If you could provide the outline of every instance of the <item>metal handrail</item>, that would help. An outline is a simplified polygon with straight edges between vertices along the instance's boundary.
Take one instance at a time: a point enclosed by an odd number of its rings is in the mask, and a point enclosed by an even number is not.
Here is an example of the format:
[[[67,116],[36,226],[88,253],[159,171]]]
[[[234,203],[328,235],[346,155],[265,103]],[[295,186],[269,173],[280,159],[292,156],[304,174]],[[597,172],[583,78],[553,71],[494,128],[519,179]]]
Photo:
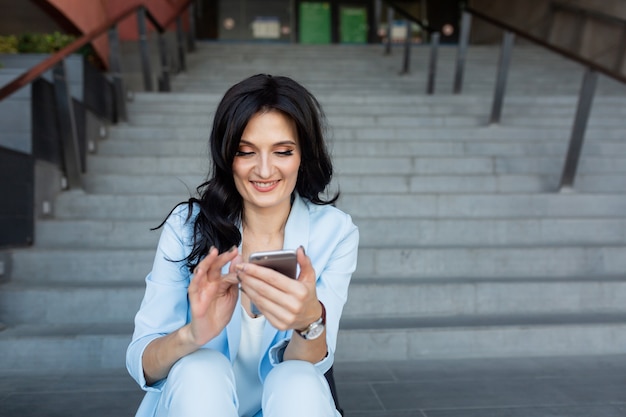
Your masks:
[[[551,44],[531,34],[488,16],[470,7],[466,7],[463,12],[462,23],[462,36],[460,41],[453,92],[461,93],[465,55],[469,41],[469,34],[471,23],[471,16],[475,16],[491,24],[504,30],[504,38],[502,46],[490,123],[498,123],[500,118],[510,58],[515,36],[517,35],[581,65],[586,68],[579,94],[576,112],[559,185],[559,191],[571,188],[574,182],[588,120],[590,114],[599,72],[615,80],[626,83],[626,77],[599,65],[592,61],[575,54],[563,48]]]
[[[387,41],[385,50],[385,54],[388,55],[391,53],[391,25],[392,11],[396,12],[405,18],[407,34],[404,45],[403,62],[402,69],[399,74],[409,74],[411,49],[410,28],[411,22],[415,23],[429,34],[431,49],[429,57],[428,70],[426,93],[430,95],[434,93],[438,51],[440,39],[440,33],[435,29],[423,21],[415,17],[403,8],[389,0],[384,0],[388,7],[388,16]]]
[[[116,25],[121,21],[142,8],[146,11],[146,15],[155,26],[159,33],[163,33],[168,26],[190,5],[193,0],[187,0],[181,3],[165,24],[161,24],[150,12],[145,4],[138,4],[130,6],[118,13],[70,44],[50,56],[1,88],[0,89],[0,101],[12,94],[16,91],[32,82],[44,73],[54,67],[70,55],[76,52],[82,47],[108,31],[112,27]]]
[[[151,76],[147,46],[147,29],[146,20],[150,20],[158,32],[162,75],[160,81],[160,90],[169,92],[169,67],[163,34],[168,26],[177,18],[177,31],[181,30],[182,23],[179,18],[184,11],[191,6],[192,0],[186,0],[176,7],[164,22],[160,22],[148,9],[145,2],[127,7],[59,51],[51,55],[4,86],[0,90],[0,101],[35,81],[47,71],[52,70],[58,126],[61,140],[61,151],[64,157],[64,187],[75,188],[82,188],[82,175],[83,169],[75,115],[73,109],[73,100],[69,92],[65,64],[65,59],[96,38],[108,32],[110,44],[110,54],[109,69],[113,82],[115,106],[115,114],[113,122],[126,120],[125,94],[121,75],[117,24],[132,14],[137,13],[143,72],[146,90],[151,90],[150,80]],[[182,37],[178,36],[179,42]]]
[[[561,55],[569,59],[593,70],[623,83],[626,83],[626,76],[625,76],[601,66],[590,60],[582,57],[564,48],[551,44],[540,38],[499,20],[495,19],[468,6],[465,11],[476,17],[504,30],[504,31],[514,33],[515,35],[530,41],[553,52]]]

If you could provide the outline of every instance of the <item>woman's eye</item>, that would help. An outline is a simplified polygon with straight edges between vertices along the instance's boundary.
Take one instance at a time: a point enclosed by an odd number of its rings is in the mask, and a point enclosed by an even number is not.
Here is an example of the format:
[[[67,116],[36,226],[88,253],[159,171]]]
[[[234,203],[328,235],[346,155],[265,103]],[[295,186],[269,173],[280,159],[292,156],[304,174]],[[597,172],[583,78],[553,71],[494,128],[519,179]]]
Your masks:
[[[284,156],[289,156],[293,155],[293,150],[287,150],[283,151],[279,151],[275,152],[279,155]]]
[[[244,151],[238,150],[235,156],[243,157],[253,155],[254,153],[255,152],[248,151]]]

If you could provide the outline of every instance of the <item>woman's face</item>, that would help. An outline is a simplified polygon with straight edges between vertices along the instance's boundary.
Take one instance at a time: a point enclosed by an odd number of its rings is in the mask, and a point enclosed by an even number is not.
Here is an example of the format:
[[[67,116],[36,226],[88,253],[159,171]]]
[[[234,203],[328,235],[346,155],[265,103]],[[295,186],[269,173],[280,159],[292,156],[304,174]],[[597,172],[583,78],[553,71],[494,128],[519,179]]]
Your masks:
[[[233,171],[235,186],[242,197],[245,209],[266,209],[279,207],[284,204],[289,205],[292,192],[295,188],[301,159],[301,152],[294,122],[287,115],[275,110],[259,112],[250,119],[242,135],[238,150],[233,162]]]

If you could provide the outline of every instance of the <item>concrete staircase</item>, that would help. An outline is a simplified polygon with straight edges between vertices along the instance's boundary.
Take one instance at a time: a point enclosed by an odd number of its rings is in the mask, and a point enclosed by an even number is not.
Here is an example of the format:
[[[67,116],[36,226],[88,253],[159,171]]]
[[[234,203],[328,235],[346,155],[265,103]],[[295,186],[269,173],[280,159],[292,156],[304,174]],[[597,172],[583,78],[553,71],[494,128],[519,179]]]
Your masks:
[[[11,252],[11,281],[0,286],[0,320],[9,327],[0,333],[0,370],[121,368],[132,330],[132,320],[143,294],[144,277],[150,269],[159,232],[151,232],[174,204],[190,196],[208,171],[207,142],[212,114],[226,87],[256,72],[290,75],[313,90],[327,112],[337,174],[333,185],[342,191],[339,207],[352,214],[362,234],[358,269],[354,277],[340,332],[337,360],[349,360],[564,355],[626,353],[626,88],[601,78],[574,191],[555,193],[570,132],[582,70],[569,62],[531,47],[516,48],[501,125],[487,126],[498,50],[487,46],[469,49],[464,95],[450,95],[455,49],[441,48],[436,96],[424,96],[427,49],[415,48],[412,74],[399,77],[401,51],[384,58],[379,46],[331,46],[216,44],[199,44],[198,52],[189,56],[189,73],[176,75],[172,94],[136,93],[129,107],[129,123],[112,127],[109,136],[89,158],[85,190],[62,193],[55,205],[53,218],[37,221],[35,247]]]

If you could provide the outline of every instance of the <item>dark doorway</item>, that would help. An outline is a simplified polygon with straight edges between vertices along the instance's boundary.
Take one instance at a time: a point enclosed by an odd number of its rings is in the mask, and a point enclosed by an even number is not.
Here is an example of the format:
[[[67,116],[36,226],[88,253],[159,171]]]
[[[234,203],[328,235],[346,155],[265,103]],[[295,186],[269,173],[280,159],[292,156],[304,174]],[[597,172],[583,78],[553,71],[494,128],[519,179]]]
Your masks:
[[[219,34],[218,29],[218,0],[197,0],[194,2],[195,34],[197,39],[217,39]]]
[[[459,36],[460,10],[462,0],[427,0],[427,18],[430,26],[437,30],[441,33],[441,43],[458,43]]]

